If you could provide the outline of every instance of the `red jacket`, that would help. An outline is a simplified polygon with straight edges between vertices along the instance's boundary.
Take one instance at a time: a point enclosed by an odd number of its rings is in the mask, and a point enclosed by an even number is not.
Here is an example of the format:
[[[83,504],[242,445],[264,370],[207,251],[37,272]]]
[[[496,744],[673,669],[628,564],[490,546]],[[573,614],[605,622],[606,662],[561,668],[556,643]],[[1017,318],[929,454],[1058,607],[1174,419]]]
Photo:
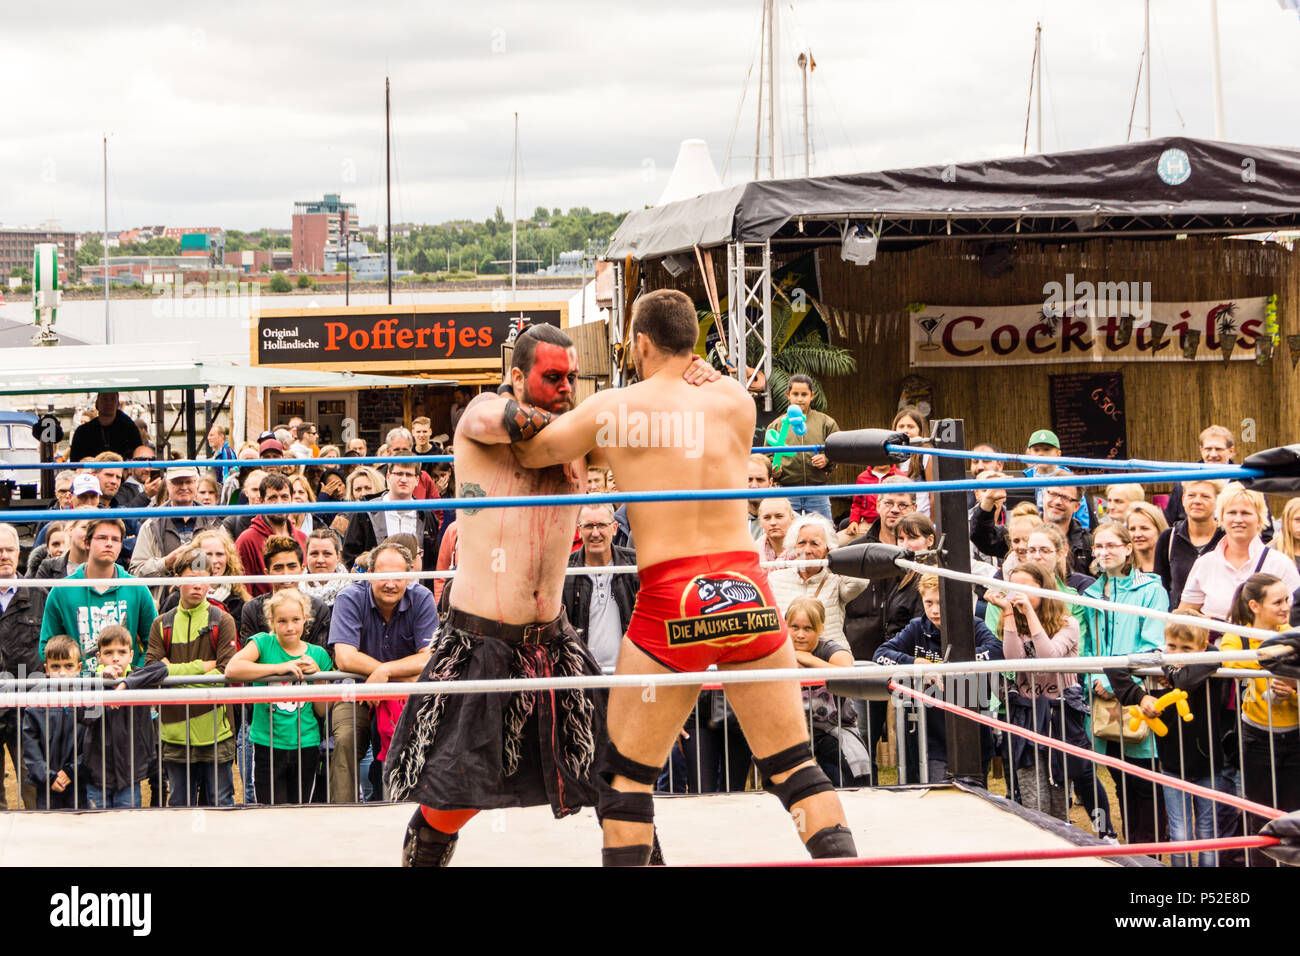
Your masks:
[[[263,515],[257,515],[253,519],[248,529],[241,533],[236,542],[236,550],[245,574],[252,575],[267,574],[262,553],[267,539],[277,533],[269,525]],[[245,587],[253,597],[272,592],[271,584],[250,584]],[[306,534],[290,526],[292,535],[305,552],[307,544]]]
[[[850,521],[872,523],[878,518],[878,511],[876,501],[877,495],[858,495],[853,498],[850,514]],[[879,483],[886,477],[893,475],[906,475],[906,472],[895,466],[885,476],[877,476],[870,467],[860,473],[856,480],[858,484],[874,485]]]

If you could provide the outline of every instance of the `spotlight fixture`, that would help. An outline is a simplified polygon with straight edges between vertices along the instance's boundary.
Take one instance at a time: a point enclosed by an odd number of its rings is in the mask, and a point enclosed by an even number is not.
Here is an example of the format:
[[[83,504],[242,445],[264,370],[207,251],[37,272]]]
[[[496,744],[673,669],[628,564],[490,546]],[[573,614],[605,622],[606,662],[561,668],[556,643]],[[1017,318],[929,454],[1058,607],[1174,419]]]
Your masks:
[[[675,278],[687,270],[691,266],[691,261],[686,255],[676,254],[665,257],[662,261],[662,265],[669,275]]]
[[[842,259],[858,265],[868,265],[876,258],[879,234],[864,233],[861,226],[854,225],[847,228],[843,236],[841,255]]]

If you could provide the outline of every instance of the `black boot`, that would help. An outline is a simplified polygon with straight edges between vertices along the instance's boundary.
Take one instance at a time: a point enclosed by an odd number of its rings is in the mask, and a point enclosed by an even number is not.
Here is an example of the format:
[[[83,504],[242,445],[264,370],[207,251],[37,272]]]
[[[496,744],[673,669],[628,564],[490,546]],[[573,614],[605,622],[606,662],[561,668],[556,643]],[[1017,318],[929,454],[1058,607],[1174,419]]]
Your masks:
[[[841,824],[820,829],[810,837],[805,845],[811,857],[815,859],[824,858],[851,858],[857,856],[855,844],[850,830]]]
[[[425,819],[421,811],[417,809],[407,827],[402,850],[402,867],[444,867],[448,865],[454,853],[456,843],[458,838],[457,834],[448,834],[431,827]]]
[[[652,845],[639,844],[619,847],[607,847],[602,849],[602,866],[609,867],[644,866],[649,865],[652,849]]]

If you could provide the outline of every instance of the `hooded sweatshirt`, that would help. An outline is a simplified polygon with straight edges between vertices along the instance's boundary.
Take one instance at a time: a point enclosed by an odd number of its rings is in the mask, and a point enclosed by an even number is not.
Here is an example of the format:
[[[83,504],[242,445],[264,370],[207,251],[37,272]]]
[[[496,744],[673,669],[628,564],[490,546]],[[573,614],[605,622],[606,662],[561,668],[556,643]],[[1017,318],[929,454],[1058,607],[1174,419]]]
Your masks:
[[[263,549],[268,538],[275,535],[288,533],[273,530],[264,515],[256,515],[247,530],[240,534],[236,544],[237,552],[245,574],[254,575],[266,574],[263,553]],[[270,584],[255,584],[246,584],[246,590],[253,597],[269,593],[273,590]],[[306,535],[289,525],[289,531],[305,552],[307,545]]]
[[[104,581],[108,588],[102,593],[95,587],[54,587],[46,600],[39,645],[42,660],[47,642],[53,636],[64,634],[77,640],[82,650],[84,675],[94,675],[98,668],[98,640],[101,630],[112,625],[122,625],[134,636],[132,665],[143,665],[150,628],[157,615],[155,603],[147,587],[130,583],[132,575],[114,565],[114,579]],[[68,577],[72,579],[86,579],[84,565]]]

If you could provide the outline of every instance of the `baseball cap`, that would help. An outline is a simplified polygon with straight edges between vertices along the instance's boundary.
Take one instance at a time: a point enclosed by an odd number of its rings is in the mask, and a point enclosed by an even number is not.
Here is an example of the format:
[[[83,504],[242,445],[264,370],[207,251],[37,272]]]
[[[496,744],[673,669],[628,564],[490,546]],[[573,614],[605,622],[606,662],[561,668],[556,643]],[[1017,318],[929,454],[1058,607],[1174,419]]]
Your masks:
[[[92,474],[79,474],[73,477],[72,493],[74,497],[89,493],[101,494],[102,492],[100,483],[98,477]]]
[[[275,432],[267,430],[269,431],[264,431],[259,434],[257,440],[259,444],[267,440],[276,438]]]
[[[1032,447],[1036,445],[1048,445],[1060,450],[1060,443],[1055,433],[1047,429],[1039,429],[1032,434],[1028,440],[1027,447]]]
[[[166,469],[165,475],[167,482],[189,478],[197,480],[199,476],[197,468],[193,466],[179,466]]]
[[[259,446],[259,454],[271,451],[277,452],[283,455],[285,450],[280,441],[273,437],[262,440]]]

